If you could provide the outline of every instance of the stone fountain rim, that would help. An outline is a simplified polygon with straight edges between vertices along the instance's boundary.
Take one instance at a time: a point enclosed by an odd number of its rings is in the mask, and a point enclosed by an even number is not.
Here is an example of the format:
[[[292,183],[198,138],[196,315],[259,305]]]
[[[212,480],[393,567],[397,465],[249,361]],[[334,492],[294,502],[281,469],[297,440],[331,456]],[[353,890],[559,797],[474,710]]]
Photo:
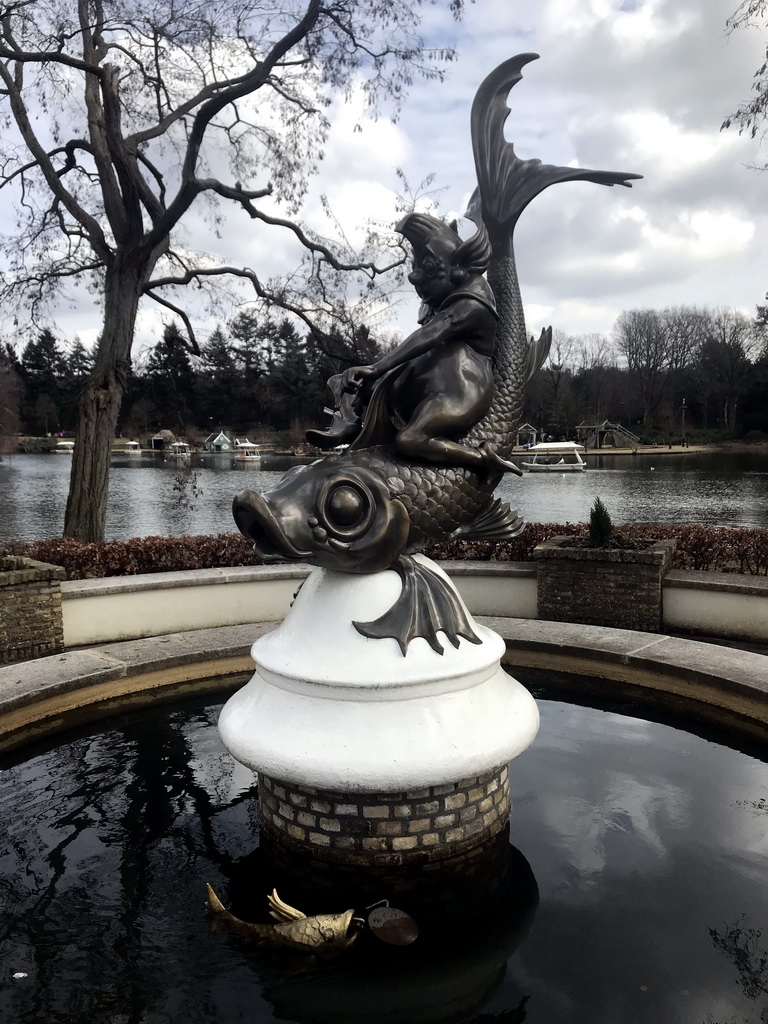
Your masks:
[[[231,690],[247,680],[254,670],[250,650],[254,640],[275,628],[274,621],[206,629],[94,646],[0,668],[0,752],[22,746],[44,736],[144,704],[178,699],[192,694]],[[544,669],[594,679],[610,695],[612,683],[636,686],[650,699],[659,694],[676,694],[707,712],[723,712],[734,728],[768,737],[768,656],[710,643],[671,636],[568,623],[478,615],[475,620],[499,633],[507,643],[503,664],[513,675],[516,668]]]

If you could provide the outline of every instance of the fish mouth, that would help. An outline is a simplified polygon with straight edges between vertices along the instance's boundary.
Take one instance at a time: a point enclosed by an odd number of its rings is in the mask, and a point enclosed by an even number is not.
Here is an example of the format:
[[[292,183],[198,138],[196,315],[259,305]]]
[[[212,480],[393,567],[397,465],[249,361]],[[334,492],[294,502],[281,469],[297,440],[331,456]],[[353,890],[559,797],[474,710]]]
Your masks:
[[[356,916],[354,910],[349,910],[345,912],[343,919],[344,936],[345,946],[352,945],[361,935],[365,927],[365,919]]]
[[[305,559],[311,555],[311,550],[299,548],[286,534],[279,519],[266,499],[259,493],[249,489],[238,494],[233,501],[233,515],[240,532],[254,542],[254,550],[264,562],[275,562],[290,559]]]

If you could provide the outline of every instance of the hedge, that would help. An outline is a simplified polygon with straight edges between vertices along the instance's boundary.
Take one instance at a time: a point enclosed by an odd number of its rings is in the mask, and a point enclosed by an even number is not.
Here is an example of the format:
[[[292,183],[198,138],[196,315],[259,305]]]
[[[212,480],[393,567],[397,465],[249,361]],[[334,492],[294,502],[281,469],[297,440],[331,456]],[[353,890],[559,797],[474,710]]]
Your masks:
[[[148,537],[89,544],[69,539],[54,538],[31,542],[14,542],[0,549],[0,555],[25,556],[62,566],[69,580],[181,570],[261,564],[248,541],[238,534],[229,533],[212,536]],[[687,525],[630,524],[614,526],[614,534],[618,539],[629,538],[675,539],[677,543],[673,564],[675,568],[764,575],[768,575],[768,530]],[[587,533],[587,524],[527,523],[518,537],[501,542],[455,541],[438,544],[425,553],[436,559],[519,561],[531,560],[534,546],[553,535]]]

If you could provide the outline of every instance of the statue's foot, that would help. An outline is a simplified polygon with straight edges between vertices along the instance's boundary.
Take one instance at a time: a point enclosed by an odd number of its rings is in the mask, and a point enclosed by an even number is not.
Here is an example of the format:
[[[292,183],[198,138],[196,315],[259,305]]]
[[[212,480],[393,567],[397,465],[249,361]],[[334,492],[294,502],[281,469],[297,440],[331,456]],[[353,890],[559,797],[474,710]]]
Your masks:
[[[516,465],[510,461],[506,460],[499,455],[489,442],[485,441],[479,445],[479,450],[483,456],[484,464],[487,468],[499,470],[503,472],[512,472],[519,476],[523,475],[522,470]]]
[[[305,432],[306,441],[324,450],[331,449],[340,445],[351,443],[358,435],[360,431],[360,420],[351,420],[344,419],[337,410],[333,415],[333,419],[331,425],[327,431],[323,431],[315,429],[310,429]]]

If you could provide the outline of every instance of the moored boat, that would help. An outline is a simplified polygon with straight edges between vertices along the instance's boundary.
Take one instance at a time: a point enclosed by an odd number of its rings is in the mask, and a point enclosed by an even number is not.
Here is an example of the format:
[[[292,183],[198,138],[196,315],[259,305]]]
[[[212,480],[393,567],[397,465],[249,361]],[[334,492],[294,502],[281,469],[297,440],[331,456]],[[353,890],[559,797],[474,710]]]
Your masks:
[[[261,461],[261,449],[259,445],[251,441],[246,437],[244,438],[236,438],[233,452],[234,458],[238,461]]]
[[[191,450],[189,444],[185,442],[177,441],[172,443],[164,450],[164,457],[169,460],[189,461],[191,457]]]
[[[521,462],[522,467],[530,472],[561,473],[583,472],[586,468],[586,463],[581,459],[580,452],[584,452],[584,446],[573,442],[542,442],[528,448],[528,453],[534,456],[530,462]]]

